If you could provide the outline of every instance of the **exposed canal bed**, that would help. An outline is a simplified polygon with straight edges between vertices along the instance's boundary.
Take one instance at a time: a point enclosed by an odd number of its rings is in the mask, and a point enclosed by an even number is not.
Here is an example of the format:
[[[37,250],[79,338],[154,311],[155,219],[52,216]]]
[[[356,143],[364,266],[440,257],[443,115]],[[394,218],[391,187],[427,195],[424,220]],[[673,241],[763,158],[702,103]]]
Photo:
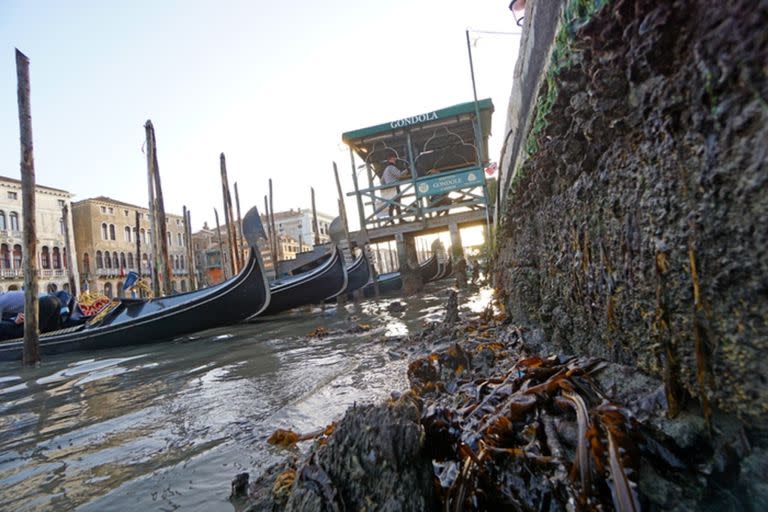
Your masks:
[[[227,499],[231,477],[242,470],[257,473],[281,457],[280,451],[265,442],[276,427],[308,432],[339,418],[350,405],[377,401],[407,387],[407,357],[393,349],[392,339],[419,330],[425,321],[441,319],[446,289],[431,285],[421,297],[406,299],[395,297],[348,306],[341,312],[334,306],[282,315],[270,322],[232,326],[174,342],[46,358],[38,368],[22,369],[18,363],[2,363],[0,374],[0,510],[204,510],[233,510]],[[487,303],[491,293],[486,288],[468,298],[467,305],[479,310]],[[332,333],[322,338],[308,338],[308,334],[320,326]],[[390,312],[387,307],[395,300],[407,304],[404,312]],[[360,333],[359,324],[368,324],[371,329]]]

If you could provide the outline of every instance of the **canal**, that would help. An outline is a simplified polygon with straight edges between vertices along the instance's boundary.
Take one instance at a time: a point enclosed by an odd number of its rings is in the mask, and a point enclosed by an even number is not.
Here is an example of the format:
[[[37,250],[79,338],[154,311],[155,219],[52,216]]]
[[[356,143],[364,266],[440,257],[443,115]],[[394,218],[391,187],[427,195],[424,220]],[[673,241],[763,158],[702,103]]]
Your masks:
[[[339,418],[351,404],[377,401],[407,386],[405,372],[408,362],[395,340],[419,329],[424,321],[440,320],[447,290],[431,284],[424,295],[407,300],[405,312],[390,313],[387,306],[401,297],[370,301],[339,310],[334,306],[288,313],[268,322],[231,326],[175,341],[122,349],[49,357],[38,368],[22,369],[19,363],[0,364],[0,510],[28,511],[45,510],[233,510],[227,499],[230,479],[238,472],[248,471],[254,476],[283,455],[265,441],[276,428],[289,428],[301,432],[313,430]],[[474,310],[488,303],[488,289],[468,298]],[[319,326],[332,333],[320,339],[306,336]],[[352,333],[356,324],[370,324],[370,331]]]

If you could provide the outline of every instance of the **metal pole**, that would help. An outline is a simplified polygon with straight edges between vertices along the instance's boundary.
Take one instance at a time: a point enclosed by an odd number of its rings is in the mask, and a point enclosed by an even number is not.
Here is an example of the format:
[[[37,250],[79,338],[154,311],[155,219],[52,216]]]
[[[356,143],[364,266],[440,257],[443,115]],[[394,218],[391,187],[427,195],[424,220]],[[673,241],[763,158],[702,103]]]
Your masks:
[[[468,28],[465,32],[468,52],[473,92],[476,121],[475,125],[476,133],[476,145],[480,169],[483,174],[483,191],[485,200],[486,234],[485,232],[486,243],[489,243],[491,231],[489,209],[487,189],[485,183],[484,162],[487,160],[484,154],[483,141],[482,123],[477,95],[473,61],[469,33]]]
[[[29,64],[29,59],[16,48],[17,90],[21,159],[20,166],[22,186],[22,202],[24,250],[23,255],[24,283],[25,296],[24,323],[23,365],[33,365],[40,361],[39,331],[38,274],[35,204],[35,177],[31,115]]]

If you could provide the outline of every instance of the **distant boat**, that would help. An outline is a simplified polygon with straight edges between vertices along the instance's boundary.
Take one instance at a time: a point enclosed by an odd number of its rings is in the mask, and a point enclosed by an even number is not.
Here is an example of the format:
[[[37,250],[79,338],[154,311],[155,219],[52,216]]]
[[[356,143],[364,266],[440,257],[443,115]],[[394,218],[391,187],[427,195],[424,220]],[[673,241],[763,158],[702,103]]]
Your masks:
[[[269,305],[259,316],[273,315],[294,308],[306,305],[323,303],[325,300],[334,298],[345,291],[348,281],[346,268],[341,253],[334,245],[329,254],[320,265],[306,272],[293,276],[282,277],[269,284],[271,297]]]
[[[379,293],[385,293],[400,290],[402,287],[402,280],[400,272],[398,271],[378,275],[378,279]],[[423,281],[425,283],[438,279],[440,269],[438,265],[438,260],[434,254],[430,258],[420,265],[419,271]],[[371,282],[365,286],[364,291],[365,297],[373,297],[375,294],[374,284]]]
[[[187,334],[238,322],[259,314],[267,307],[270,301],[270,292],[259,251],[256,245],[255,219],[259,217],[257,209],[253,207],[242,220],[244,234],[251,247],[249,260],[240,273],[228,280],[208,288],[170,296],[151,299],[115,299],[100,313],[87,323],[66,329],[40,334],[40,347],[42,355],[48,355],[73,351],[113,348],[169,340]],[[0,341],[0,360],[18,360],[22,358],[23,338]]]

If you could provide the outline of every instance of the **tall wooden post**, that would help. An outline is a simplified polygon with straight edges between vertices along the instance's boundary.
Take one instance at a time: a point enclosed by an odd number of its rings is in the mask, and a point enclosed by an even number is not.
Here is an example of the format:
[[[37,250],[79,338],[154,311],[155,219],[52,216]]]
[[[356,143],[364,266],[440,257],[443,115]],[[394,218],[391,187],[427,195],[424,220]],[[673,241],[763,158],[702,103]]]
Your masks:
[[[345,205],[336,162],[334,160],[333,166],[335,178],[339,199],[338,198],[339,206],[339,210],[348,245],[350,257],[354,260],[354,254],[349,231],[348,222]]]
[[[65,205],[62,210],[62,218],[64,226],[65,245],[66,253],[67,253],[66,257],[67,275],[71,293],[74,297],[78,297],[77,284],[74,275],[74,271],[72,251],[70,240],[69,219],[69,209],[67,205]]]
[[[314,240],[314,246],[320,246],[320,235],[315,200],[315,192],[313,187],[311,187],[311,196],[312,216],[313,220]]]
[[[142,277],[142,269],[141,246],[140,223],[140,212],[137,210],[135,213],[136,252],[136,260],[137,272],[140,280]]]
[[[24,247],[23,258],[25,299],[23,365],[32,365],[40,362],[38,299],[38,273],[35,206],[35,177],[31,117],[29,59],[16,48],[17,87],[18,109],[20,132],[20,149],[21,159],[20,166],[22,186],[22,203]]]
[[[270,177],[269,182],[269,199],[270,221],[271,228],[274,235],[275,251],[278,260],[275,260],[275,270],[277,275],[278,266],[277,264],[279,260],[283,258],[282,251],[282,247],[280,241],[279,234],[276,230],[275,224],[273,196],[273,190],[272,181]]]
[[[242,220],[239,197],[237,182],[234,182],[235,199],[237,214],[238,242],[237,245],[241,269],[245,264],[245,248],[243,231],[242,224]]]
[[[273,230],[272,226],[270,222],[270,213],[271,211],[269,207],[268,197],[265,194],[264,199],[264,213],[266,226],[266,230],[269,234],[268,240],[271,260],[274,273],[276,279],[278,275],[277,270],[277,258],[275,240],[275,234]]]
[[[215,218],[217,230],[218,239],[220,256],[220,262],[224,277],[226,279],[228,278],[227,273],[227,263],[225,257],[225,253],[222,240],[220,228],[219,218],[217,210],[214,207]]]
[[[196,277],[194,254],[192,245],[191,230],[191,218],[190,213],[184,204],[183,208],[184,224],[184,236],[186,247],[187,259],[188,263],[187,267],[188,273],[188,277],[190,284],[190,290],[193,291],[197,289],[195,275]]]
[[[157,224],[157,205],[155,197],[154,172],[154,139],[152,122],[149,119],[145,124],[147,165],[148,175],[148,203],[150,227],[150,257],[154,262],[147,261],[151,263],[150,274],[150,278],[152,282],[152,290],[155,297],[161,296],[161,287],[159,278],[158,259],[158,242],[157,235],[158,231]]]
[[[234,226],[234,221],[232,217],[231,200],[229,191],[226,167],[226,161],[224,153],[220,153],[220,167],[222,186],[224,212],[226,229],[227,229],[228,253],[230,257],[231,269],[232,275],[236,274],[239,269],[239,263],[237,255],[237,251],[235,246],[236,234]]]

